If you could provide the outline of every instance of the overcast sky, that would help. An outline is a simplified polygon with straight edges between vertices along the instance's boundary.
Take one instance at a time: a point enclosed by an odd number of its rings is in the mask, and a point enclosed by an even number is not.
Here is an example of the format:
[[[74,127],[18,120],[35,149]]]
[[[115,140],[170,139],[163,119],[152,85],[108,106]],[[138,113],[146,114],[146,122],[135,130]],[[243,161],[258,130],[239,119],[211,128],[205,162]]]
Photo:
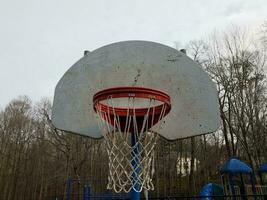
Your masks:
[[[68,68],[82,56],[85,49],[93,50],[107,44],[125,40],[146,40],[158,42],[171,46],[178,40],[182,45],[191,40],[201,38],[215,30],[223,30],[232,25],[248,26],[255,27],[267,20],[267,0],[163,0],[65,0],[0,0],[0,108],[4,107],[10,100],[20,95],[28,95],[33,101],[37,101],[44,97],[48,97],[52,99],[55,86],[57,82]]]

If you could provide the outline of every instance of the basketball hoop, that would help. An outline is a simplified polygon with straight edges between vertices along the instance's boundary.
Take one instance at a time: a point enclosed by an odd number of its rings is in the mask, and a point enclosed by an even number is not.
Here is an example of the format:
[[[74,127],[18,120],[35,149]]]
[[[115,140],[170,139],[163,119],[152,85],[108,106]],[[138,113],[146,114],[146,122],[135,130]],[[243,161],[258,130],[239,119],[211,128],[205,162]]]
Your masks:
[[[142,189],[153,190],[154,188],[152,181],[154,170],[154,148],[157,141],[157,134],[160,129],[163,118],[171,111],[171,104],[169,95],[161,91],[149,88],[129,86],[131,87],[116,87],[103,90],[94,95],[93,100],[94,111],[97,113],[98,123],[107,144],[107,150],[109,158],[109,164],[108,189],[114,189],[114,191],[118,193],[122,191],[127,193],[132,189],[137,192],[141,192]]]
[[[220,116],[217,90],[215,84],[199,65],[183,53],[172,48],[158,43],[145,41],[124,41],[101,47],[89,53],[73,65],[62,77],[56,85],[51,118],[53,124],[57,129],[93,138],[100,138],[104,136],[109,159],[108,188],[113,188],[118,192],[123,191],[127,192],[131,191],[131,200],[140,200],[140,190],[153,190],[152,178],[154,171],[154,150],[158,135],[170,140],[175,140],[212,132],[216,131],[220,125]],[[140,87],[123,87],[109,88],[113,86],[132,86],[133,82],[137,86],[146,86],[146,88]],[[167,94],[160,91],[168,91]],[[159,91],[152,88],[161,89]]]

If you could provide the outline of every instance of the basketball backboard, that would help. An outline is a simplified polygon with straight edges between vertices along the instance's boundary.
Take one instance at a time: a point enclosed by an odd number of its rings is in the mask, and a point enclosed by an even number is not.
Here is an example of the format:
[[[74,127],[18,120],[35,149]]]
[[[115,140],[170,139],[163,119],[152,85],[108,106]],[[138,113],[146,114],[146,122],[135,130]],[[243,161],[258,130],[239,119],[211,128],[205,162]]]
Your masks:
[[[217,93],[215,85],[207,74],[203,71],[199,65],[183,53],[173,48],[158,43],[143,41],[126,41],[108,45],[95,50],[85,55],[67,71],[57,84],[54,97],[52,115],[52,121],[55,127],[59,129],[78,134],[95,138],[100,138],[102,136],[98,126],[93,107],[93,98],[94,94],[104,89],[112,87],[129,86],[136,86],[154,88],[166,92],[171,98],[171,104],[172,108],[169,114],[165,118],[161,128],[159,134],[167,139],[172,140],[208,133],[216,131],[220,124],[219,110]]]

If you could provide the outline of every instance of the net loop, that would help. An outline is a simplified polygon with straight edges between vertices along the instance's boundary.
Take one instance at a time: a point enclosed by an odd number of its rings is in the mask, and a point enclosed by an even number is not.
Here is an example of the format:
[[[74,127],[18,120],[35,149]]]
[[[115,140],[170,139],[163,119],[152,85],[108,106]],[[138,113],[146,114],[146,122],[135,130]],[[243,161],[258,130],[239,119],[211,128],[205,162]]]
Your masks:
[[[163,120],[162,119],[169,113],[171,108],[170,97],[164,92],[149,88],[139,87],[116,87],[103,90],[95,94],[93,99],[95,113],[96,111],[99,126],[105,139],[109,161],[108,189],[112,189],[116,192],[130,192],[132,189],[140,193],[143,189],[150,190],[154,190],[154,186],[152,181],[154,170],[154,151],[158,136]]]

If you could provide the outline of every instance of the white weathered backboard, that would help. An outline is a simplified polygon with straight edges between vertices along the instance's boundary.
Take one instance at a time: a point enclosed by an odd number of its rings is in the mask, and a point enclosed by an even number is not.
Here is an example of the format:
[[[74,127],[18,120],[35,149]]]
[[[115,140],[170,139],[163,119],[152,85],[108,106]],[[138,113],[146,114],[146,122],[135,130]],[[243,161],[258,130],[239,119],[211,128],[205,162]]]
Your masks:
[[[93,108],[93,95],[98,91],[112,87],[123,86],[142,86],[162,90],[170,95],[172,107],[171,112],[165,117],[159,134],[170,140],[188,137],[213,132],[220,126],[218,99],[215,85],[211,80],[207,73],[204,72],[198,64],[185,55],[185,54],[170,47],[156,43],[144,41],[127,41],[112,44],[100,48],[89,53],[82,58],[69,69],[60,80],[56,86],[52,114],[52,121],[55,127],[59,129],[91,137],[97,138],[101,138],[101,131],[98,126]]]

